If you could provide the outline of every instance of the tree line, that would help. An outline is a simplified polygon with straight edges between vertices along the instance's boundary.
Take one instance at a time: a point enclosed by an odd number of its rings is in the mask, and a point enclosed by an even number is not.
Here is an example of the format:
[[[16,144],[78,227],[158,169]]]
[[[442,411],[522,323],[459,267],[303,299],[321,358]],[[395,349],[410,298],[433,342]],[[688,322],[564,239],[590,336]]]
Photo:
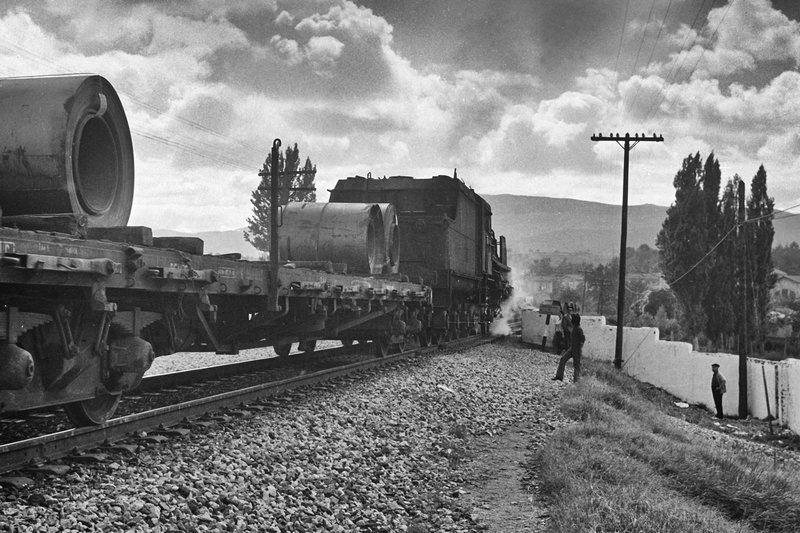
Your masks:
[[[762,164],[751,180],[748,194],[743,180],[737,173],[722,186],[720,163],[713,153],[703,162],[699,152],[685,158],[673,181],[676,195],[656,240],[662,272],[678,302],[679,320],[687,338],[704,337],[713,343],[729,348],[736,342],[742,342],[741,334],[747,332],[752,343],[762,341],[765,334],[769,291],[774,285],[772,258],[774,200],[767,194],[767,174]]]
[[[754,343],[762,341],[766,331],[766,320],[770,289],[774,286],[773,253],[777,267],[791,274],[800,274],[800,246],[796,243],[772,250],[774,231],[772,224],[774,201],[767,193],[767,174],[762,164],[751,180],[748,196],[743,178],[736,174],[723,185],[719,161],[712,152],[704,161],[699,152],[686,157],[674,178],[675,202],[669,207],[654,249],[646,245],[626,250],[626,295],[625,324],[633,326],[658,326],[662,335],[688,340],[698,339],[731,349],[745,329]],[[598,265],[569,263],[566,259],[556,266],[547,258],[534,261],[526,274],[538,276],[561,276],[583,272],[586,278],[585,311],[611,316],[616,314],[619,258],[615,257],[606,265]],[[635,273],[661,273],[669,285],[669,290],[648,290],[645,281],[636,278]],[[563,300],[583,301],[583,291],[562,286],[555,288],[554,297]]]

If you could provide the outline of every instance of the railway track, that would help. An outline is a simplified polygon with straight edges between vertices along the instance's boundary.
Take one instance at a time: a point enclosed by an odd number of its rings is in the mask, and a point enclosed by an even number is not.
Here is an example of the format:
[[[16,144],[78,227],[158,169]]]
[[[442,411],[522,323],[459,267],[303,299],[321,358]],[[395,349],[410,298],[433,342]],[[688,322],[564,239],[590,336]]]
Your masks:
[[[145,377],[137,389],[123,395],[115,416],[119,417],[178,403],[271,381],[278,381],[311,371],[317,371],[362,360],[367,354],[360,353],[356,344],[355,349],[338,347],[318,350],[309,354],[299,353],[285,357],[261,357],[247,361],[195,368],[190,370],[157,374]],[[26,413],[12,414],[0,417],[0,445],[70,429],[75,427],[60,406],[53,406]]]
[[[134,451],[138,445],[125,443],[135,435],[146,435],[149,440],[161,441],[172,435],[183,435],[189,433],[202,417],[225,417],[224,410],[232,417],[262,410],[280,394],[368,371],[412,357],[445,349],[451,351],[491,342],[493,337],[467,337],[448,342],[446,348],[435,346],[419,348],[388,356],[370,359],[310,372],[284,379],[262,383],[114,418],[101,425],[70,429],[0,445],[0,474],[21,470],[39,471],[41,465],[60,459],[80,461],[87,457],[87,450],[92,450],[88,458],[101,459],[104,453],[115,450]],[[143,387],[153,389],[178,386],[178,381],[196,379],[208,369],[201,369],[170,377],[158,376],[143,382]],[[252,370],[253,362],[233,364],[243,366],[239,369]],[[229,368],[224,372],[234,372]]]

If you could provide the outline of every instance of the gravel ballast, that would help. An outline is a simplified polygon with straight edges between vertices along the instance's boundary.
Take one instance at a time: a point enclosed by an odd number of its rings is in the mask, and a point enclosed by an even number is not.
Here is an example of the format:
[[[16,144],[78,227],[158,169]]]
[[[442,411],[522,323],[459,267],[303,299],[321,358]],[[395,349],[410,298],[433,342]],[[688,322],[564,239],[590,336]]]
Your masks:
[[[29,488],[0,490],[0,531],[282,531],[414,531],[479,531],[474,511],[462,497],[466,491],[463,467],[475,451],[470,447],[480,437],[494,435],[524,420],[541,442],[553,428],[565,422],[558,411],[562,384],[551,380],[556,364],[555,356],[527,348],[511,339],[458,353],[438,355],[406,363],[353,382],[310,391],[245,418],[236,418],[139,451],[136,455],[113,455],[103,463],[74,465],[66,477],[39,477]]]

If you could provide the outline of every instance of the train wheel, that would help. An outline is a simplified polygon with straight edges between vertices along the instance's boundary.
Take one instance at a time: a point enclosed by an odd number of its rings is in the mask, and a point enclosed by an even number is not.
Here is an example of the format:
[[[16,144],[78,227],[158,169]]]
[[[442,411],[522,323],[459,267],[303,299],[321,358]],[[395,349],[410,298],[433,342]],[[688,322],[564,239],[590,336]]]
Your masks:
[[[307,340],[299,342],[298,349],[306,354],[314,352],[316,345],[316,340]]]
[[[288,356],[291,350],[292,344],[291,342],[281,342],[273,345],[273,348],[276,354],[281,357],[285,357]]]
[[[374,339],[373,344],[374,354],[379,357],[384,357],[389,354],[390,344],[387,338],[381,338],[379,339]]]
[[[106,394],[90,399],[71,403],[64,406],[64,410],[68,417],[75,425],[80,427],[84,426],[97,425],[107,421],[116,410],[121,398],[121,394]]]
[[[429,346],[432,342],[431,333],[429,330],[423,330],[418,335],[420,347],[425,347]]]

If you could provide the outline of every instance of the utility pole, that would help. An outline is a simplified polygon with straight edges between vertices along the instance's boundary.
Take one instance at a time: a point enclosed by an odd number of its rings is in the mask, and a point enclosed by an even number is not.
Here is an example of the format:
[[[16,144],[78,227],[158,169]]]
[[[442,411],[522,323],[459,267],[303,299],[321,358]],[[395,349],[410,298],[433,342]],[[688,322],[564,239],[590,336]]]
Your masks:
[[[581,304],[581,313],[585,313],[587,309],[586,301],[587,283],[587,279],[588,273],[593,272],[590,270],[582,270],[578,272],[585,274],[584,275],[583,292]]]
[[[314,190],[314,188],[294,187],[286,187],[286,177],[297,175],[311,174],[313,171],[282,171],[279,167],[281,161],[280,152],[281,140],[277,138],[273,141],[270,156],[270,168],[269,173],[259,171],[259,176],[263,178],[269,175],[270,209],[270,276],[271,290],[275,291],[276,299],[270,303],[270,311],[281,311],[280,307],[277,302],[277,292],[280,255],[280,250],[278,230],[281,218],[278,211],[280,207],[280,194],[282,189],[289,191],[307,191]]]
[[[600,280],[595,280],[590,284],[598,289],[598,301],[597,312],[599,316],[603,316],[604,312],[605,288],[611,286],[611,280],[602,279]]]
[[[277,311],[280,310],[277,302],[279,262],[279,238],[277,229],[278,227],[278,208],[280,188],[279,177],[280,179],[279,165],[281,140],[276,138],[274,139],[271,151],[270,172],[270,276],[271,288],[274,292],[275,300],[272,304],[273,310]]]
[[[741,178],[738,183],[737,193],[738,197],[738,217],[737,236],[739,237],[742,249],[742,300],[743,304],[742,311],[742,337],[740,338],[738,367],[739,373],[738,383],[739,387],[739,401],[738,414],[740,419],[746,419],[748,414],[747,373],[747,353],[749,349],[749,338],[748,331],[749,323],[747,299],[748,285],[747,276],[748,272],[746,225],[747,214],[745,207],[745,183]]]
[[[663,136],[654,134],[650,138],[636,133],[632,138],[628,132],[622,138],[619,134],[606,136],[601,134],[591,136],[591,141],[615,141],[624,151],[623,180],[623,192],[620,249],[619,266],[619,281],[617,311],[617,327],[614,365],[619,370],[622,366],[623,327],[624,307],[625,275],[627,226],[629,160],[629,152],[640,142],[663,142]]]

